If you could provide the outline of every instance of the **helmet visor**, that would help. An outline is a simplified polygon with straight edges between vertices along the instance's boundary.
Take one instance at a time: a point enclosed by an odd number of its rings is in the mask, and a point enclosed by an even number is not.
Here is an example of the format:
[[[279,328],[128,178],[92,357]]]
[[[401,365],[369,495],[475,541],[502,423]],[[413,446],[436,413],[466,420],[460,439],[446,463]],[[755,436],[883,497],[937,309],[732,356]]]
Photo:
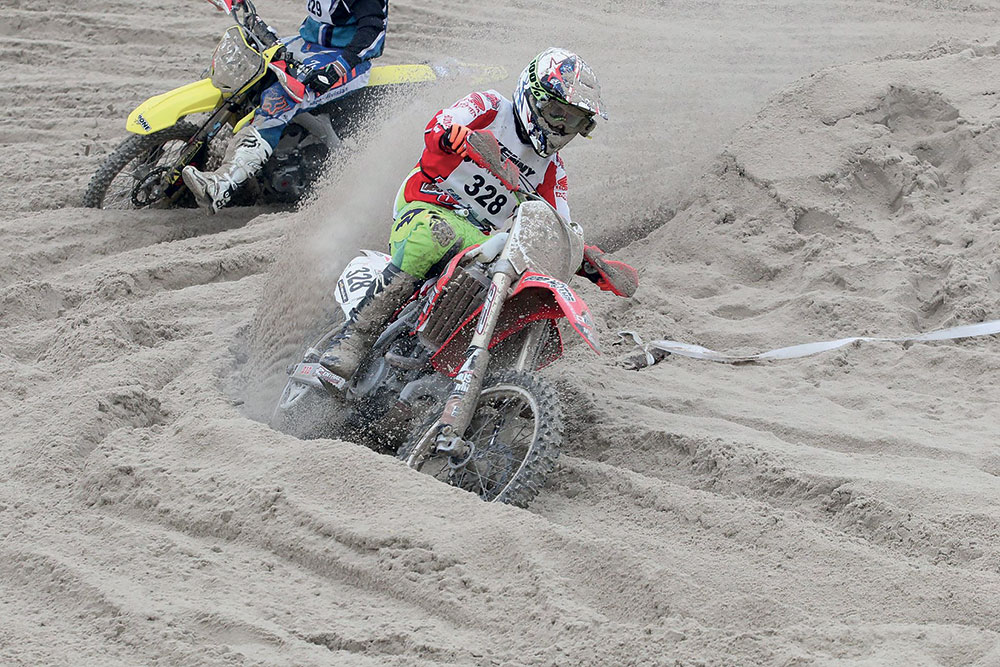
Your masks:
[[[587,136],[592,132],[596,125],[594,113],[555,99],[551,98],[538,102],[537,106],[539,115],[549,130],[559,135],[572,136],[579,134]]]

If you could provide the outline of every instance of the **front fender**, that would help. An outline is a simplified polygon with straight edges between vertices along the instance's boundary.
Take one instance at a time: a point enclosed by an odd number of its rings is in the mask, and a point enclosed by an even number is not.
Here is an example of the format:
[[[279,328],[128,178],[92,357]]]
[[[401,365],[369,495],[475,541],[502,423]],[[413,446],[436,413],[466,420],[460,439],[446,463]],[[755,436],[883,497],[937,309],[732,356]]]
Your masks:
[[[211,80],[207,78],[180,87],[150,98],[141,104],[130,114],[126,123],[126,129],[134,134],[147,135],[171,127],[176,124],[178,120],[186,115],[214,110],[222,100],[222,92],[212,84]]]
[[[515,287],[510,299],[514,298],[517,294],[530,289],[541,289],[549,291],[570,324],[596,353],[600,354],[599,346],[593,320],[586,304],[567,284],[549,276],[538,273],[529,272],[524,274]]]

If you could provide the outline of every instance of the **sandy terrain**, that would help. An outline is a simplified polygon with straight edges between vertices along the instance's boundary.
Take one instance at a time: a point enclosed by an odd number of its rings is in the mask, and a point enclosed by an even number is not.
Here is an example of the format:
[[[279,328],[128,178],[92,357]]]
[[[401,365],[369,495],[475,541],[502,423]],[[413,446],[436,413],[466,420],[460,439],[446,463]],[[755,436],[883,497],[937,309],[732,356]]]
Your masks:
[[[420,129],[433,112],[465,91],[463,81],[423,92],[376,119],[367,142],[300,211],[232,210],[211,218],[194,211],[103,212],[76,207],[92,171],[123,137],[123,118],[143,98],[198,77],[226,20],[195,0],[139,6],[119,0],[71,1],[59,7],[7,0],[0,9],[3,108],[0,129],[0,664],[158,665],[662,665],[1000,665],[1000,406],[997,338],[935,344],[870,343],[795,362],[733,366],[673,358],[636,373],[620,365],[630,350],[611,346],[619,327],[738,353],[849,335],[900,335],[1000,317],[1000,2],[854,1],[527,3],[394,2],[386,63],[453,59],[504,64],[512,73],[550,42],[579,50],[602,78],[612,118],[591,140],[567,148],[574,214],[593,235],[639,267],[644,285],[630,303],[579,285],[594,310],[607,353],[598,359],[577,345],[547,374],[562,390],[574,421],[560,468],[529,511],[488,505],[349,442],[295,440],[262,424],[281,384],[281,370],[332,310],[331,283],[357,246],[382,247],[394,190],[419,153]],[[260,0],[262,13],[288,32],[298,24],[300,2]]]

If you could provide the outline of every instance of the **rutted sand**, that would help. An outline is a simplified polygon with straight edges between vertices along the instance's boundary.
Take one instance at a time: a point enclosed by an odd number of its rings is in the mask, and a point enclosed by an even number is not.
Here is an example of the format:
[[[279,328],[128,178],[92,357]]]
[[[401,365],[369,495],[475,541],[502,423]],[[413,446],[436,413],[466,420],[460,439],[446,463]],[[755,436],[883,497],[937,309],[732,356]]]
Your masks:
[[[944,344],[866,344],[798,362],[730,367],[673,358],[637,373],[617,364],[629,351],[609,345],[620,326],[725,350],[751,351],[847,334],[901,334],[1000,317],[1000,225],[997,157],[1000,52],[990,36],[1000,4],[862,1],[829,3],[571,3],[549,32],[510,29],[550,15],[552,8],[395,3],[386,63],[439,57],[498,62],[513,71],[548,42],[573,45],[604,79],[613,118],[593,140],[568,149],[574,212],[584,225],[640,268],[644,285],[632,303],[579,287],[594,309],[608,355],[596,359],[578,345],[548,374],[574,407],[570,443],[550,486],[527,511],[487,505],[350,443],[293,440],[256,421],[273,401],[281,369],[332,308],[324,293],[355,246],[383,244],[391,196],[417,154],[420,129],[430,113],[462,92],[460,82],[402,102],[393,118],[380,118],[363,152],[338,170],[313,204],[295,212],[236,210],[209,219],[194,211],[115,213],[73,208],[98,161],[121,137],[122,118],[140,99],[198,75],[224,22],[196,1],[140,8],[115,0],[50,9],[17,0],[0,9],[6,112],[0,119],[0,411],[0,664],[976,664],[999,665],[1000,550],[999,355],[995,338]],[[263,13],[287,30],[297,22],[299,3],[260,1]]]

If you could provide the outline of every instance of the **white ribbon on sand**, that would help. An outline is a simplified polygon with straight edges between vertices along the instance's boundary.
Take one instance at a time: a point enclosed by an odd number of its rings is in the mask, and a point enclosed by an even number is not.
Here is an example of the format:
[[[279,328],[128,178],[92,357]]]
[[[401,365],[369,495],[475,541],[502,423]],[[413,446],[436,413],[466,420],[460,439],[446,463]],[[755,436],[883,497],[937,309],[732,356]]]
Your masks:
[[[873,337],[861,336],[789,346],[751,355],[727,355],[701,346],[669,340],[657,340],[645,343],[635,331],[620,331],[619,335],[623,339],[630,338],[645,352],[647,365],[653,365],[666,355],[655,355],[654,350],[691,358],[727,363],[737,363],[793,359],[805,357],[837,349],[856,342],[912,342],[950,340],[981,336],[1000,334],[1000,320],[966,325],[904,337]]]

